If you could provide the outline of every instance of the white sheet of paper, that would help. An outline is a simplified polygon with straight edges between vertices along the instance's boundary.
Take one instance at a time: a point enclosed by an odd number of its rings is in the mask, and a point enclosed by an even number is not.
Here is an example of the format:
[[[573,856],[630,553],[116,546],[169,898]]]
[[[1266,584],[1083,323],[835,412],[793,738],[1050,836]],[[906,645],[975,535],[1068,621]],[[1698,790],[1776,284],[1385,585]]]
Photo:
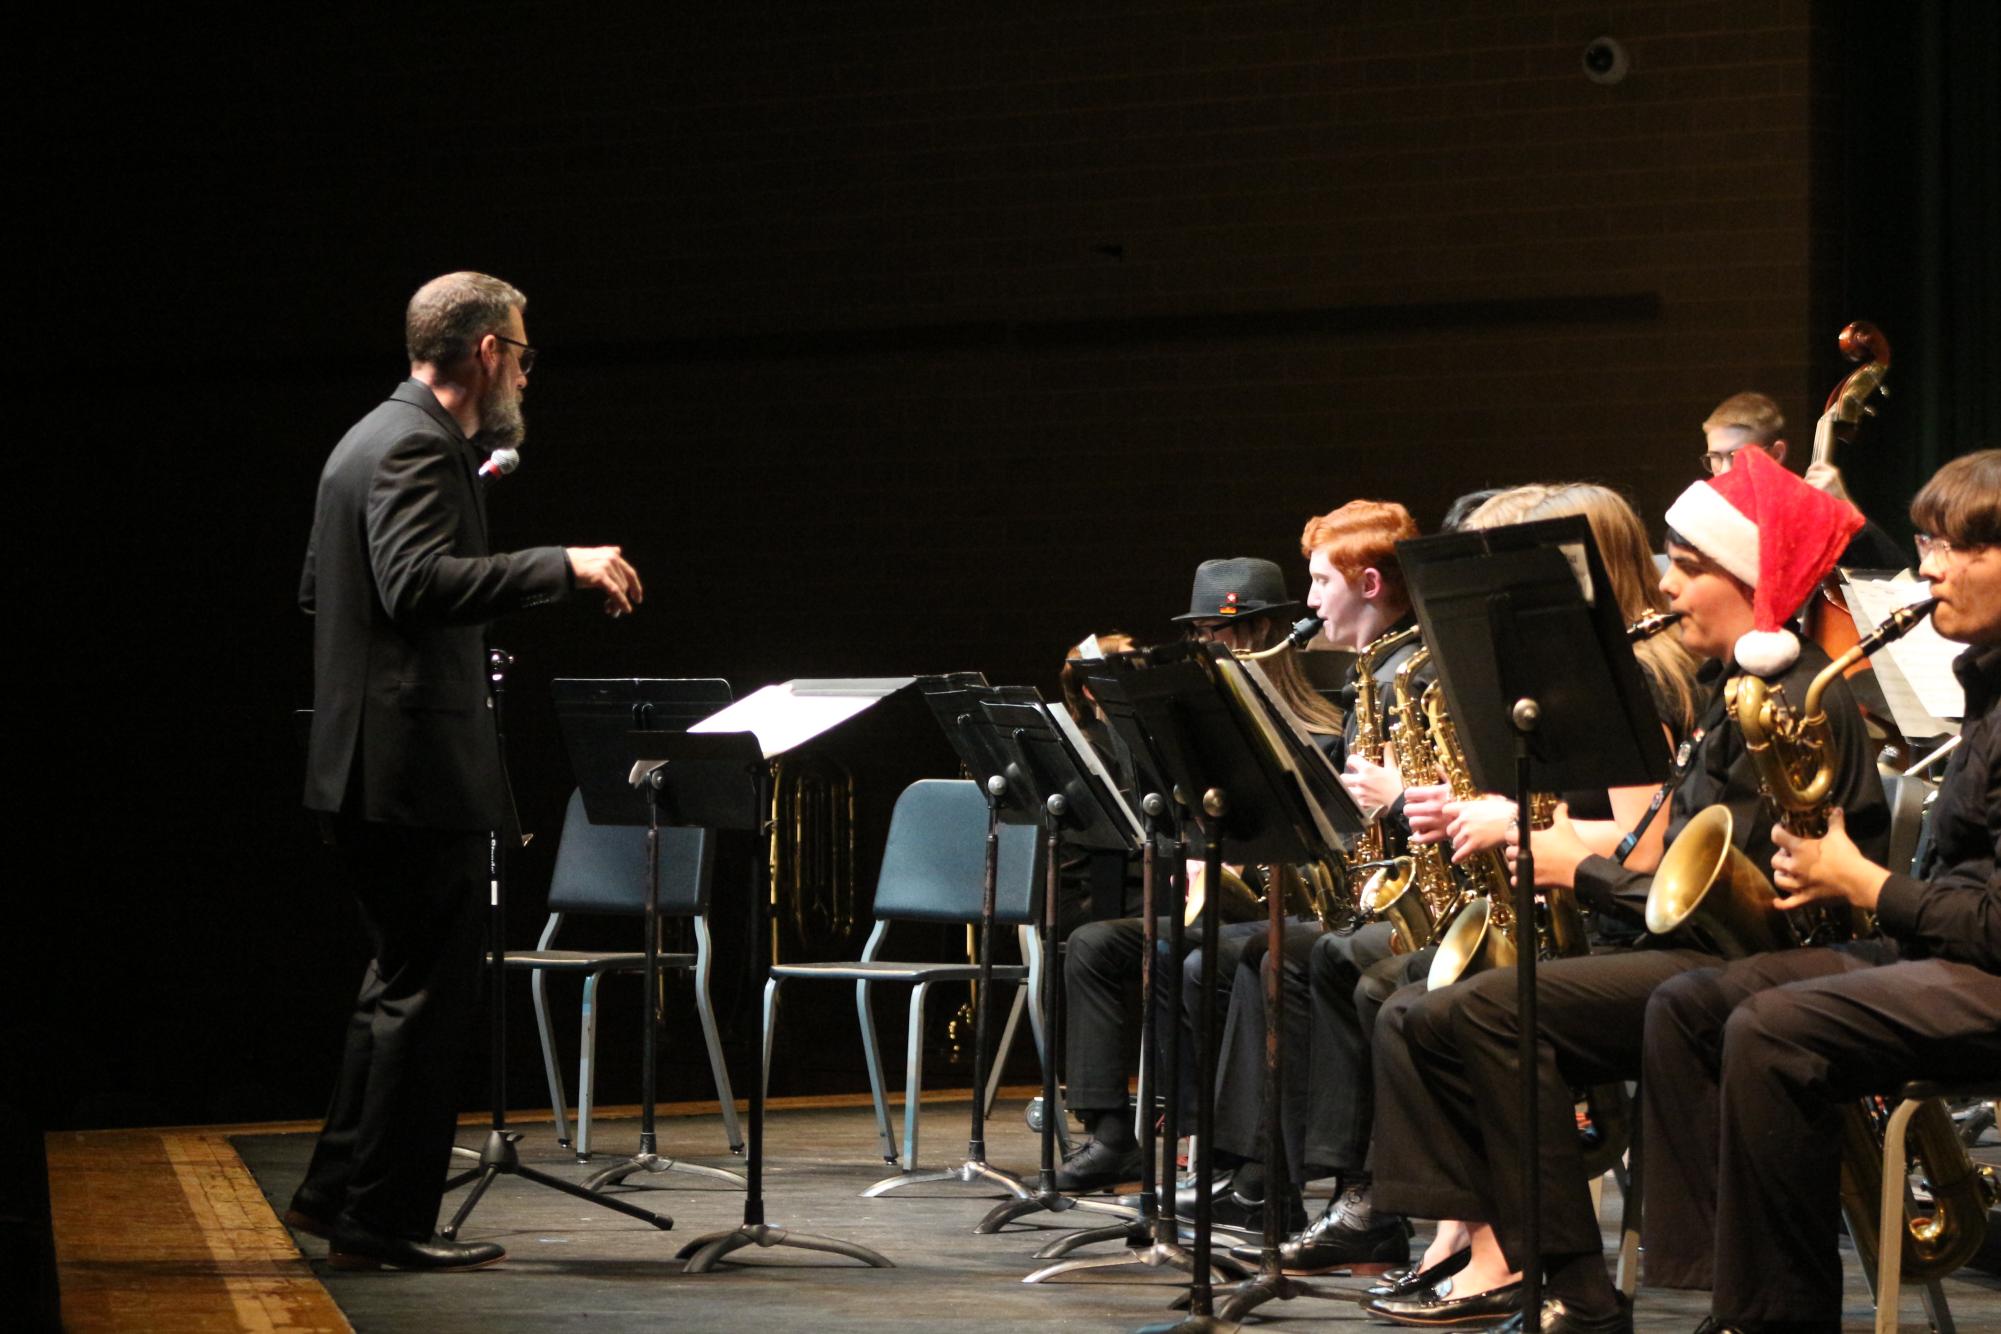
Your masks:
[[[1950,665],[1966,646],[1940,637],[1928,618],[1900,639],[1870,657],[1898,727],[1908,737],[1940,736],[1959,730],[1953,720],[1964,715],[1964,692]],[[1929,583],[1905,573],[1889,580],[1843,576],[1847,602],[1862,631],[1879,624],[1898,608],[1929,597]]]
[[[795,690],[802,683],[788,682],[763,688],[689,727],[689,732],[706,733],[747,731],[756,735],[767,760],[784,753],[862,713],[889,692],[824,693]]]

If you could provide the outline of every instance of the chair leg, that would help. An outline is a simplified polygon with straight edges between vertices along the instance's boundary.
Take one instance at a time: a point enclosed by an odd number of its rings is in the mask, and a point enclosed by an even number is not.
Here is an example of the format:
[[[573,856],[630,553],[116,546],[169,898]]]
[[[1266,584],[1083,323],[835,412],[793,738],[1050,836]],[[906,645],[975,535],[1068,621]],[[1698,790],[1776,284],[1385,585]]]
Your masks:
[[[856,982],[856,998],[866,1066],[879,1135],[881,1153],[885,1163],[894,1166],[899,1162],[887,1106],[885,1080],[872,1003],[873,991],[870,981],[861,980]]]
[[[559,1146],[570,1147],[572,1142],[562,1081],[558,1067],[546,990],[547,972],[541,969],[533,969],[530,975],[531,994],[545,1075],[550,1095]]]
[[[696,1004],[711,1067],[713,1081],[717,1091],[729,1149],[732,1154],[743,1154],[744,1144],[730,1080],[720,1040],[709,987],[709,956],[705,949],[700,955],[696,975]],[[706,921],[698,923],[698,931],[706,932]]]
[[[1016,985],[1007,1019],[997,1043],[990,1055],[990,1069],[986,1091],[985,1114],[991,1116],[1006,1062],[1011,1051],[1027,1001],[1026,984]]]
[[[1046,1068],[1054,1055],[1051,1035],[1048,1031],[1048,1017],[1043,1011],[1040,969],[1052,964],[1043,954],[1031,928],[1023,927],[1022,932],[1023,958],[1029,962],[1028,998],[1027,1006],[1035,1039],[1039,1063]],[[1066,1114],[1062,1105],[1062,1085],[1059,1071],[1057,1107],[1043,1109],[1044,1116],[1054,1116],[1059,1151],[1067,1155],[1073,1147]]]
[[[918,1170],[918,1140],[921,1104],[921,1084],[923,1041],[923,1014],[930,983],[921,981],[913,987],[910,1001],[907,1055],[906,1099],[904,1141],[904,1169],[910,1173]]]
[[[778,991],[783,979],[775,976],[768,978],[764,994],[762,1028],[762,1050],[760,1075],[762,1096],[769,1098],[769,1077],[778,1004]]]
[[[578,1161],[587,1162],[590,1158],[591,1121],[595,1102],[595,1080],[597,1069],[595,1057],[597,991],[604,973],[595,971],[586,978],[582,992],[579,1070],[579,1096],[575,1150]]]
[[[1906,1161],[1906,1140],[1908,1125],[1921,1103],[1905,1098],[1893,1111],[1884,1130],[1882,1191],[1879,1197],[1878,1244],[1873,1285],[1876,1299],[1876,1331],[1895,1331],[1898,1327],[1903,1234],[1905,1225],[1904,1208],[1909,1184],[1902,1166]]]
[[[1619,1289],[1630,1301],[1635,1296],[1638,1285],[1640,1238],[1643,1202],[1641,1185],[1642,1177],[1637,1151],[1633,1151],[1630,1169],[1623,1171],[1614,1168],[1615,1179],[1621,1187],[1622,1209],[1619,1247],[1616,1270],[1616,1283]]]

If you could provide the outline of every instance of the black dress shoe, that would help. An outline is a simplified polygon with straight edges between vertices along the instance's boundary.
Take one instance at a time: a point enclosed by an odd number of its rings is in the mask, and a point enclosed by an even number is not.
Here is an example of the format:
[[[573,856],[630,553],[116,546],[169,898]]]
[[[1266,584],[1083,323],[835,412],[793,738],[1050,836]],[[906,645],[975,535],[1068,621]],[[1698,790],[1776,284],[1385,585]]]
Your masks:
[[[1143,1166],[1141,1151],[1137,1144],[1118,1149],[1092,1138],[1066,1155],[1055,1176],[1056,1188],[1062,1192],[1091,1192],[1105,1190],[1139,1177]]]
[[[1183,1175],[1176,1185],[1175,1207],[1178,1216],[1185,1219],[1192,1218],[1195,1206],[1197,1179],[1192,1171]],[[1212,1175],[1211,1200],[1221,1200],[1231,1189],[1236,1170],[1235,1166],[1217,1169]]]
[[[1461,1272],[1470,1260],[1470,1247],[1452,1253],[1443,1260],[1428,1268],[1413,1267],[1390,1271],[1384,1274],[1381,1281],[1366,1289],[1366,1295],[1374,1297],[1408,1295]]]
[[[1542,1300],[1540,1324],[1536,1328],[1544,1334],[1633,1334],[1634,1327],[1631,1306],[1623,1294],[1617,1294],[1617,1310],[1607,1316],[1588,1316],[1574,1311],[1563,1298],[1547,1297]],[[1495,1327],[1495,1334],[1525,1334],[1527,1325],[1525,1312],[1518,1310],[1507,1321]]]
[[[1266,1203],[1261,1199],[1247,1199],[1233,1190],[1212,1198],[1211,1221],[1213,1225],[1241,1232],[1263,1233]],[[1288,1233],[1299,1232],[1305,1228],[1306,1222],[1303,1205],[1295,1198],[1288,1202],[1281,1223],[1281,1231]],[[1188,1214],[1179,1216],[1183,1222],[1192,1224],[1194,1215],[1192,1205]]]
[[[1317,1223],[1280,1246],[1279,1264],[1283,1273],[1296,1276],[1322,1275],[1342,1271],[1358,1274],[1377,1274],[1398,1265],[1408,1265],[1411,1228],[1405,1220],[1393,1217],[1369,1228],[1355,1227],[1339,1219],[1330,1222],[1327,1214]],[[1261,1263],[1262,1249],[1254,1246],[1232,1247],[1231,1257],[1253,1265]]]
[[[282,1216],[281,1221],[292,1230],[324,1240],[331,1240],[335,1226],[331,1219],[302,1209],[296,1201]]]
[[[344,1217],[337,1223],[329,1244],[329,1260],[333,1268],[347,1270],[369,1270],[386,1268],[401,1270],[446,1271],[472,1269],[494,1264],[505,1258],[505,1250],[496,1243],[458,1243],[434,1236],[422,1241],[381,1233]]]
[[[1489,1326],[1517,1312],[1522,1297],[1522,1286],[1519,1280],[1485,1292],[1469,1296],[1459,1296],[1454,1293],[1455,1278],[1448,1277],[1429,1287],[1407,1296],[1368,1298],[1361,1302],[1361,1308],[1371,1314],[1400,1324],[1425,1327]]]

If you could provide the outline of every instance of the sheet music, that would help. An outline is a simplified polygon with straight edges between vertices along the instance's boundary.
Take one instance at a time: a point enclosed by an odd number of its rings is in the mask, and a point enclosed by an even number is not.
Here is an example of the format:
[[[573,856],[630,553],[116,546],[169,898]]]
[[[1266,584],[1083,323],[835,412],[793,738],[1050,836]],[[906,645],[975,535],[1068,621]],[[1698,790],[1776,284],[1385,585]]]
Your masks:
[[[1142,845],[1144,836],[1143,826],[1138,816],[1126,801],[1115,780],[1096,749],[1076,724],[1065,707],[1045,703],[1040,706],[1084,767],[1099,783],[1099,796],[1107,811],[1123,823],[1124,831],[1136,847]]]
[[[698,733],[747,731],[755,734],[767,760],[793,749],[855,717],[914,678],[886,678],[851,681],[795,681],[767,686],[693,725],[687,730]]]
[[[1898,728],[1908,737],[1931,737],[1957,732],[1956,720],[1964,715],[1964,692],[1950,665],[1966,646],[1941,637],[1928,618],[1900,639],[1871,655],[1870,660]],[[1902,572],[1892,578],[1879,578],[1843,571],[1843,586],[1847,603],[1861,633],[1883,622],[1897,608],[1926,599],[1930,594],[1929,582]]]

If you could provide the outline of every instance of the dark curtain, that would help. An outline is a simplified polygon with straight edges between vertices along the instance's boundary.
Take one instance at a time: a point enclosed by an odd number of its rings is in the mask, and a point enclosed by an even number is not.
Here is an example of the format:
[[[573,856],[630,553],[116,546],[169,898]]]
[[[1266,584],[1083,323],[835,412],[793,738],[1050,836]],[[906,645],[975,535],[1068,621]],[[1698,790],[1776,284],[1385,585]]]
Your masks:
[[[2001,162],[2001,8],[1987,0],[1946,0],[1895,6],[1835,0],[1826,12],[1827,59],[1820,63],[1825,134],[1817,153],[1826,187],[1821,196],[1824,286],[1813,355],[1830,389],[1848,368],[1835,349],[1834,334],[1848,319],[1869,318],[1883,329],[1893,348],[1890,396],[1856,442],[1838,456],[1855,497],[1869,516],[1898,534],[1908,533],[1908,499],[1944,461],[1982,447],[2001,447]],[[1794,433],[1804,449],[1812,431]]]

